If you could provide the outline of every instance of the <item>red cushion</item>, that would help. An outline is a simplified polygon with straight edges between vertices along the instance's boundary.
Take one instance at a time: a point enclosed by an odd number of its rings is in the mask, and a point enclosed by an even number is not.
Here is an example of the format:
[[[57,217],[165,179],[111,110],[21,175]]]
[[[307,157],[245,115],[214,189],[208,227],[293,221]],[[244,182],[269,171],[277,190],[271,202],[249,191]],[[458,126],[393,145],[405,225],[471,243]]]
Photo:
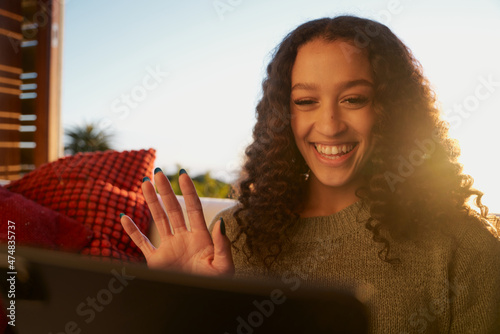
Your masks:
[[[143,233],[147,233],[151,219],[149,210],[140,189],[144,175],[152,178],[152,170],[154,166],[155,150],[147,150],[118,152],[114,151],[87,153],[80,153],[74,156],[66,157],[40,167],[18,180],[8,185],[9,190],[16,192],[41,204],[75,219],[89,228],[95,233],[89,246],[84,249],[81,253],[101,257],[109,257],[127,261],[144,261],[142,253],[123,230],[118,216],[122,212],[132,217],[139,228]]]
[[[18,194],[13,193],[0,186],[0,240],[6,244],[9,240],[14,240],[16,245],[23,245],[34,246],[67,251],[80,251],[87,245],[92,237],[92,231],[80,223],[75,220],[36,203]]]

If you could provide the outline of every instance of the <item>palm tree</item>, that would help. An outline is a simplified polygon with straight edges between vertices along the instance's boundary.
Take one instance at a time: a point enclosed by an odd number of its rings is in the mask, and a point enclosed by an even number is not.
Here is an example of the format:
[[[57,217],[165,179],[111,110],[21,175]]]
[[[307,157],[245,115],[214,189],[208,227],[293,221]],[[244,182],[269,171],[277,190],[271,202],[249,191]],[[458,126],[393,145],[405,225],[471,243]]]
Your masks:
[[[112,135],[98,129],[96,125],[92,123],[88,123],[81,126],[76,126],[65,131],[66,136],[69,137],[69,143],[64,148],[66,153],[73,155],[79,152],[88,152],[103,151],[111,149],[110,140]]]

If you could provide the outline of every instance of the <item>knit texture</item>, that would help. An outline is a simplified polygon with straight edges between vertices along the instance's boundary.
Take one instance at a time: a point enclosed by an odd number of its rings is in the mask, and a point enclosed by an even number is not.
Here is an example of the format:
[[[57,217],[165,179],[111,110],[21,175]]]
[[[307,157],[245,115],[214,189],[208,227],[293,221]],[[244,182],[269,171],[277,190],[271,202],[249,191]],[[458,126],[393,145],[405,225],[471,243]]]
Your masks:
[[[372,240],[372,233],[365,228],[364,224],[369,217],[368,206],[360,201],[335,214],[323,217],[301,218],[291,231],[289,243],[285,245],[281,254],[268,273],[262,265],[250,263],[242,251],[232,250],[236,269],[236,277],[268,277],[284,280],[293,275],[298,278],[302,286],[317,285],[352,290],[361,301],[368,307],[370,319],[370,333],[500,333],[500,242],[480,223],[470,219],[455,223],[457,227],[447,233],[431,233],[422,241],[396,241],[389,238],[392,256],[400,259],[400,264],[390,264],[381,260],[377,254],[384,246]],[[223,211],[215,217],[223,217],[226,224],[226,235],[233,241],[237,232],[237,225],[233,215],[235,207]],[[244,240],[242,236],[236,246],[241,250]]]

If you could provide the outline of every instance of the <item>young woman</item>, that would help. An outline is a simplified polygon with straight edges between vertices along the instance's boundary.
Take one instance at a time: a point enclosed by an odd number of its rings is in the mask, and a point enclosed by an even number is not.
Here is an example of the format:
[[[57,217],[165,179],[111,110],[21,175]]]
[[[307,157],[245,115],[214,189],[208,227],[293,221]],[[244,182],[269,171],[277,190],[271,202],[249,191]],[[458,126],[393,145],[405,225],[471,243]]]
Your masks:
[[[187,174],[182,169],[179,181],[185,198],[191,230],[187,229],[180,207],[165,176],[156,170],[154,180],[166,208],[168,217],[158,201],[153,185],[147,178],[143,185],[143,191],[161,235],[161,243],[157,249],[137,229],[130,218],[122,216],[122,224],[127,232],[144,253],[150,267],[176,269],[199,274],[269,277],[286,279],[295,274],[303,284],[358,288],[370,311],[372,331],[413,332],[489,333],[500,329],[500,241],[498,236],[499,220],[488,215],[488,210],[481,202],[482,193],[472,188],[472,178],[463,174],[457,159],[460,150],[448,136],[446,123],[441,122],[434,95],[418,64],[407,47],[385,26],[373,21],[349,16],[308,21],[289,34],[277,48],[263,84],[263,96],[257,107],[257,122],[254,129],[254,141],[246,150],[247,159],[238,186],[238,205],[221,213],[222,218],[212,223],[212,235],[207,231],[199,199]],[[476,213],[466,202],[474,195],[480,213]]]

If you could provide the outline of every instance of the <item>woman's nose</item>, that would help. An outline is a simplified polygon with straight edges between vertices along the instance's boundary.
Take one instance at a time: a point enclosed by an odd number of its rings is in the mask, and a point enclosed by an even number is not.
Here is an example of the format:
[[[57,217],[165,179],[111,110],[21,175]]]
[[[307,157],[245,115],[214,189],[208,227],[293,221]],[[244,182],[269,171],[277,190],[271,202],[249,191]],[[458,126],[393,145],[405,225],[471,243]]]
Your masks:
[[[330,104],[326,104],[319,110],[318,117],[316,121],[316,127],[319,132],[323,135],[330,137],[334,137],[346,131],[347,129],[347,124],[343,116],[341,109],[338,105]]]

